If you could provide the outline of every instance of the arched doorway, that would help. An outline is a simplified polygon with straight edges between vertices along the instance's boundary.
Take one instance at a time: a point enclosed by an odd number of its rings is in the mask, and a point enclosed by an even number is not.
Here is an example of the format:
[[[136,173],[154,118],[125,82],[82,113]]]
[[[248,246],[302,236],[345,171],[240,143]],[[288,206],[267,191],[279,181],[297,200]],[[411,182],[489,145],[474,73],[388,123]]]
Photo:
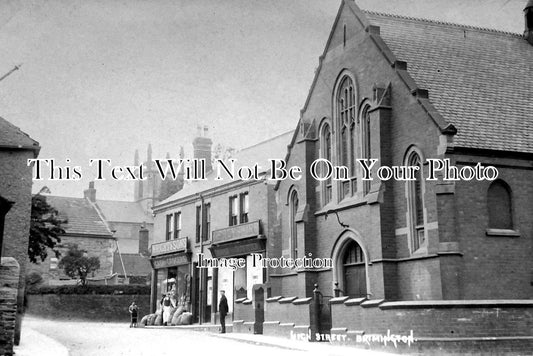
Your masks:
[[[355,240],[352,240],[347,242],[342,255],[342,259],[343,273],[342,271],[344,290],[344,294],[351,297],[367,297],[366,274],[366,270],[364,254],[361,247]]]
[[[338,289],[341,295],[353,297],[367,297],[372,294],[369,281],[369,269],[370,261],[368,253],[358,232],[349,228],[343,232],[336,241],[332,251],[334,283],[334,289]]]

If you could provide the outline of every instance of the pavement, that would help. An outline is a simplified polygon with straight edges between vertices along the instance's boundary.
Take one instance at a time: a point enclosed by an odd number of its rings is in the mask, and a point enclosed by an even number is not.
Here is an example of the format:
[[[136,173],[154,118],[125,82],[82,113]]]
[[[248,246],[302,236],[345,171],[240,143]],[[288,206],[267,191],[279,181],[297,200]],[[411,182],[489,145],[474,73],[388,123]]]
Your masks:
[[[69,355],[68,349],[65,346],[51,338],[29,327],[25,327],[23,323],[22,326],[20,345],[14,347],[15,356],[29,356],[44,355],[67,356]]]
[[[375,356],[392,355],[387,353],[321,343],[302,341],[262,335],[233,333],[219,334],[215,332],[193,330],[194,326],[188,328],[168,327],[161,330],[151,327],[146,328],[130,329],[123,323],[114,323],[58,321],[29,317],[24,320],[20,345],[15,347],[15,356],[52,356],[103,355],[107,356],[120,355],[167,355],[152,349],[148,350],[150,341],[160,343],[170,339],[179,340],[179,345],[190,345],[184,340],[189,340],[191,345],[204,345],[201,350],[208,351],[230,349],[239,349],[256,354],[281,355],[298,353],[313,354],[324,356],[352,356],[356,355]],[[116,343],[125,338],[131,338],[122,346],[117,348]],[[94,341],[89,344],[84,338]],[[95,343],[102,344],[95,347]],[[112,343],[116,345],[110,347]]]

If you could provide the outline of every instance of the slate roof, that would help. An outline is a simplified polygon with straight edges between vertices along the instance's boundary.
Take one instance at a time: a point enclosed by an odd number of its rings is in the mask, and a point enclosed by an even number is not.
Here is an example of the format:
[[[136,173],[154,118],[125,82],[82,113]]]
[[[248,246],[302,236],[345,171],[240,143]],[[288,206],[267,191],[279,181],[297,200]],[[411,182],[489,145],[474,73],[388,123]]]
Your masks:
[[[46,199],[49,204],[58,210],[60,217],[65,218],[69,221],[67,224],[63,226],[67,235],[84,235],[88,237],[104,237],[111,238],[112,234],[105,223],[102,219],[93,205],[86,198],[78,198],[54,196],[46,196]]]
[[[274,137],[238,151],[234,154],[232,158],[236,159],[235,166],[235,172],[239,167],[246,166],[251,166],[257,163],[261,169],[260,172],[266,172],[269,167],[269,159],[284,159],[287,152],[287,146],[290,142],[294,131],[290,131]],[[161,206],[176,200],[187,197],[206,190],[234,182],[223,173],[222,180],[215,180],[215,170],[206,176],[206,180],[202,181],[197,181],[185,185],[183,189],[168,198],[162,202],[157,205]]]
[[[457,133],[454,139],[455,146],[461,147],[533,153],[533,101],[531,97],[533,93],[533,46],[523,39],[521,35],[466,26],[378,13],[366,12],[367,19],[372,24],[380,27],[380,35],[398,59],[407,62],[407,70],[419,87],[429,91],[429,99],[446,121],[457,127]]]
[[[21,149],[25,149],[34,150],[37,154],[40,149],[38,142],[32,139],[25,133],[16,126],[12,124],[0,116],[0,146],[5,147],[11,147]]]
[[[96,203],[107,221],[117,222],[140,223],[144,222],[149,223],[153,223],[153,216],[150,214],[146,214],[138,203],[134,202],[123,201],[101,200],[97,199]]]
[[[144,257],[139,254],[126,254],[122,253],[121,256],[124,264],[124,268],[127,276],[141,276],[149,274],[151,271],[151,266],[148,258]],[[123,276],[124,273],[122,265],[119,254],[115,252],[114,257],[114,262],[113,264],[114,268],[113,272]]]

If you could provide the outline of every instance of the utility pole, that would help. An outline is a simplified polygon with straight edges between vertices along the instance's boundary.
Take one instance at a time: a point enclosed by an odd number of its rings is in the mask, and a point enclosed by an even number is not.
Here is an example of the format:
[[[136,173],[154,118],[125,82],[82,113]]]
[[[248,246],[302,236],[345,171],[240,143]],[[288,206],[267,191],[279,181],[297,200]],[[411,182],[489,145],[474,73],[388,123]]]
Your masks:
[[[0,81],[1,81],[10,75],[15,71],[20,69],[22,65],[22,64],[18,65],[15,65],[13,69],[12,69],[1,77],[0,76]]]

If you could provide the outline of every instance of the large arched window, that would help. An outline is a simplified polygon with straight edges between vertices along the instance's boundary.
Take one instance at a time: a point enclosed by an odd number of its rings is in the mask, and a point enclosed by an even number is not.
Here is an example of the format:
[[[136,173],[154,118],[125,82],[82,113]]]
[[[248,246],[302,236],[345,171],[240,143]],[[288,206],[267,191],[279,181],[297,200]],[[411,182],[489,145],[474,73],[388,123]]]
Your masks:
[[[320,134],[320,154],[322,158],[332,163],[332,138],[330,125],[328,123],[324,123],[321,129]],[[329,178],[322,183],[322,205],[326,205],[331,201],[332,197],[332,179],[330,175]],[[322,165],[321,168],[325,170],[325,165]],[[321,172],[325,175],[326,172]]]
[[[371,150],[370,119],[369,106],[366,106],[363,111],[361,117],[361,134],[362,140],[361,144],[362,150],[362,159],[371,159]],[[372,181],[368,180],[363,182],[363,193],[366,194],[370,191],[371,182]]]
[[[489,228],[498,229],[513,229],[512,208],[512,201],[510,188],[508,186],[503,180],[496,180],[489,186],[487,194],[489,219]]]
[[[291,225],[290,234],[290,240],[291,258],[298,258],[298,245],[297,222],[297,216],[299,201],[297,191],[293,190],[290,196],[289,209],[290,207],[290,227]]]
[[[407,166],[419,167],[414,176],[415,179],[407,182],[408,186],[407,192],[408,202],[409,219],[411,247],[411,251],[414,252],[426,246],[426,242],[424,224],[424,210],[423,187],[423,170],[421,158],[417,151],[414,150],[410,152],[407,158]]]
[[[340,80],[336,94],[336,120],[337,136],[339,151],[339,164],[348,168],[347,180],[342,180],[339,193],[341,200],[345,197],[353,195],[357,190],[357,182],[355,177],[356,141],[357,136],[356,119],[357,112],[355,84],[350,76],[344,75]]]

